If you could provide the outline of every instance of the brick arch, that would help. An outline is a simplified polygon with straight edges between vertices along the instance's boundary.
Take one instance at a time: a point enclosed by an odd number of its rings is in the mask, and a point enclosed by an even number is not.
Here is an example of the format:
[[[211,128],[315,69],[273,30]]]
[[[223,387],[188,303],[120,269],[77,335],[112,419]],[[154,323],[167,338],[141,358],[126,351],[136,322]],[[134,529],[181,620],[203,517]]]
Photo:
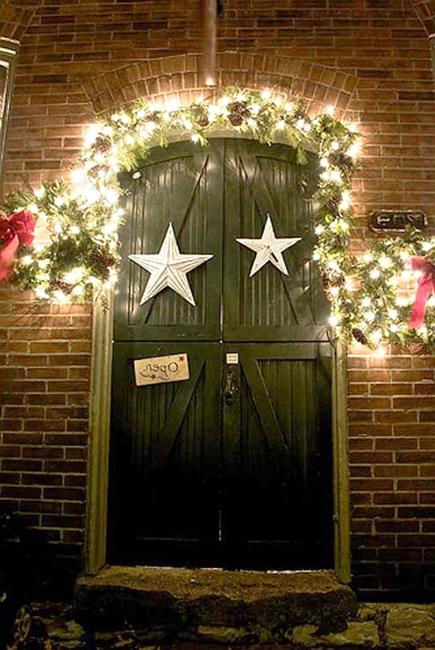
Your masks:
[[[252,88],[262,88],[266,87],[301,97],[308,101],[310,110],[314,111],[331,103],[341,115],[348,110],[350,101],[358,79],[348,73],[318,64],[286,57],[267,54],[232,52],[223,52],[218,55],[218,87],[238,86]],[[141,97],[162,99],[166,96],[176,97],[183,102],[190,102],[200,94],[209,96],[213,91],[201,84],[200,65],[201,57],[195,53],[154,59],[128,65],[117,70],[98,75],[92,79],[87,79],[82,82],[84,90],[96,114],[101,114],[129,103]]]
[[[435,37],[435,0],[411,0],[411,3],[414,8],[415,12],[422,23],[424,28],[426,32],[429,37]]]
[[[0,36],[20,41],[25,33],[33,18],[35,12],[41,1],[42,0],[29,0],[25,3],[19,2],[13,2],[10,0],[3,0],[0,4]]]

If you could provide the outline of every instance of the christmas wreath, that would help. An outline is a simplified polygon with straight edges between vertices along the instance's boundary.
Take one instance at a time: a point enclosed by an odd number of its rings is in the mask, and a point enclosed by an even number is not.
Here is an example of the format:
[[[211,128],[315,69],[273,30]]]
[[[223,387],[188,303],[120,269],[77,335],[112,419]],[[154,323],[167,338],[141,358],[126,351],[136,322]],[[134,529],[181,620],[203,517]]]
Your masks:
[[[72,170],[70,180],[44,184],[32,192],[9,195],[0,209],[0,280],[8,279],[20,288],[33,290],[39,299],[61,301],[88,299],[93,291],[103,291],[115,282],[119,260],[117,231],[124,214],[118,204],[121,191],[117,174],[123,170],[134,170],[147,155],[152,146],[165,146],[171,134],[186,132],[194,143],[206,144],[208,135],[215,129],[233,129],[263,142],[284,141],[296,149],[298,163],[305,164],[307,149],[318,154],[321,168],[317,196],[321,208],[315,230],[317,241],[314,254],[322,274],[326,291],[331,301],[330,325],[340,333],[376,348],[383,342],[404,342],[417,339],[426,343],[435,343],[434,297],[435,293],[435,238],[425,238],[414,229],[399,237],[376,240],[369,251],[361,256],[353,255],[349,249],[349,233],[351,226],[351,181],[359,148],[359,137],[355,128],[335,118],[332,110],[310,118],[303,102],[252,90],[229,89],[215,102],[204,99],[187,106],[170,103],[163,106],[139,100],[130,109],[118,112],[92,126],[86,139],[84,154],[78,167]],[[34,243],[35,223],[49,234],[46,243]],[[412,298],[400,288],[413,277],[417,287]]]

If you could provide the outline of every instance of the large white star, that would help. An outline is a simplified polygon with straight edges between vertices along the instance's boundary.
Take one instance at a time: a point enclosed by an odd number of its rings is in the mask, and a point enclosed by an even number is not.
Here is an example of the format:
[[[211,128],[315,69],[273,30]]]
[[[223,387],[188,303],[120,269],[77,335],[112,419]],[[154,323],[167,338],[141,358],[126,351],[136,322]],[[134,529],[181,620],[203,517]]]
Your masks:
[[[301,238],[276,238],[272,222],[269,214],[260,239],[237,239],[238,242],[256,252],[255,258],[251,268],[249,277],[251,277],[267,263],[270,262],[283,273],[288,275],[288,271],[281,253],[301,240]]]
[[[128,255],[129,259],[151,273],[140,302],[141,306],[168,286],[195,307],[195,301],[189,283],[186,276],[189,272],[210,259],[214,255],[203,255],[181,254],[178,247],[172,224],[170,222],[158,254],[138,254]]]

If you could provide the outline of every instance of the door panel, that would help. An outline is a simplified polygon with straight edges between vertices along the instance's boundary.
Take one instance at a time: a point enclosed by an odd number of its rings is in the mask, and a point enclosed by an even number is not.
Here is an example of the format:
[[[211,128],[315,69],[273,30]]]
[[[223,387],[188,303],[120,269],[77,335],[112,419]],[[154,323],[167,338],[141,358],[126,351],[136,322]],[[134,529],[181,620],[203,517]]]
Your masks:
[[[314,241],[313,213],[316,208],[313,197],[317,175],[317,162],[312,158],[307,166],[296,165],[294,151],[282,145],[260,146],[255,142],[231,141],[226,143],[225,156],[225,248],[224,284],[225,316],[224,336],[228,340],[276,341],[281,340],[325,340],[329,306],[323,291],[318,271],[312,260]],[[302,237],[301,241],[283,253],[289,275],[284,275],[269,263],[250,278],[249,274],[255,253],[235,242],[236,238],[259,238],[263,230],[267,214],[271,215],[277,237]]]
[[[119,561],[135,561],[139,555],[154,563],[201,560],[200,556],[192,558],[191,546],[199,551],[217,543],[219,509],[217,503],[219,489],[221,432],[220,409],[220,394],[221,356],[219,344],[175,344],[114,343],[113,373],[116,389],[113,396],[111,489],[112,553]],[[134,359],[188,353],[190,372],[190,380],[174,383],[137,387],[135,383],[133,363]]]
[[[220,339],[220,307],[222,240],[222,176],[219,172],[219,150],[203,149],[196,151],[184,143],[177,143],[168,149],[157,150],[148,158],[137,179],[131,174],[124,174],[121,179],[124,191],[123,206],[128,217],[120,232],[122,261],[115,311],[115,340],[201,340]],[[197,306],[191,305],[172,290],[166,289],[144,304],[140,302],[149,274],[127,258],[129,254],[158,253],[170,221],[172,222],[181,253],[212,254],[213,258],[187,275]]]
[[[331,566],[331,493],[329,469],[331,465],[330,437],[331,433],[330,400],[330,361],[328,344],[278,344],[262,345],[250,344],[227,344],[225,352],[238,353],[240,385],[238,399],[224,405],[224,534],[229,562],[235,566],[281,568],[294,568],[312,566]],[[320,403],[317,398],[320,391],[324,397]]]
[[[305,168],[296,164],[293,150],[282,145],[267,146],[247,140],[212,140],[206,149],[185,142],[154,150],[142,168],[140,178],[124,175],[126,223],[121,232],[123,262],[115,309],[110,496],[110,560],[115,562],[271,568],[330,567],[332,562],[331,411],[330,345],[325,341],[328,307],[317,268],[312,260],[317,162],[313,157]],[[140,298],[150,274],[128,260],[129,253],[158,253],[169,223],[173,223],[181,252],[214,254],[213,258],[187,275],[198,306],[193,307],[168,288],[140,307]],[[240,237],[260,238],[268,212],[271,216],[277,237],[302,237],[302,241],[284,252],[289,277],[268,263],[251,279],[249,273],[255,254],[235,241]],[[187,352],[191,377],[185,382],[136,387],[132,360]],[[227,353],[238,353],[238,363],[226,364]]]

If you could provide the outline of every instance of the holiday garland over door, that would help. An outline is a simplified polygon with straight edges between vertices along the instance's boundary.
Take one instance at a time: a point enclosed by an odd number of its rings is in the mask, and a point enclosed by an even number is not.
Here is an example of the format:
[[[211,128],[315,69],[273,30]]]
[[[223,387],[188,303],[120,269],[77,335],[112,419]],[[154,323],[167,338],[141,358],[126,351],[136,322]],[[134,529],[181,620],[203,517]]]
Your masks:
[[[349,233],[351,226],[351,177],[356,165],[355,158],[359,147],[356,129],[334,118],[331,111],[311,118],[301,101],[251,90],[229,89],[216,102],[200,99],[187,107],[169,103],[165,107],[142,101],[98,123],[90,130],[81,164],[71,172],[71,184],[61,180],[43,186],[30,193],[20,193],[9,196],[2,206],[3,217],[0,222],[0,279],[9,279],[22,289],[32,289],[41,300],[67,301],[87,299],[92,291],[103,292],[115,282],[118,259],[117,227],[123,216],[118,204],[120,190],[117,176],[120,170],[133,170],[154,144],[164,145],[172,134],[187,133],[194,143],[204,144],[208,135],[216,129],[231,129],[264,142],[283,141],[296,148],[300,164],[304,164],[306,150],[314,151],[319,157],[322,169],[317,197],[322,206],[316,231],[318,240],[314,255],[322,272],[327,293],[331,300],[331,325],[341,336],[352,337],[374,348],[385,342],[403,342],[415,340],[433,344],[435,340],[435,266],[434,262],[435,238],[426,238],[412,228],[397,238],[375,240],[365,255],[355,256],[349,250]],[[410,301],[400,292],[400,284],[413,273],[419,274],[415,300]],[[50,238],[47,244],[33,243],[34,219],[48,227]]]

